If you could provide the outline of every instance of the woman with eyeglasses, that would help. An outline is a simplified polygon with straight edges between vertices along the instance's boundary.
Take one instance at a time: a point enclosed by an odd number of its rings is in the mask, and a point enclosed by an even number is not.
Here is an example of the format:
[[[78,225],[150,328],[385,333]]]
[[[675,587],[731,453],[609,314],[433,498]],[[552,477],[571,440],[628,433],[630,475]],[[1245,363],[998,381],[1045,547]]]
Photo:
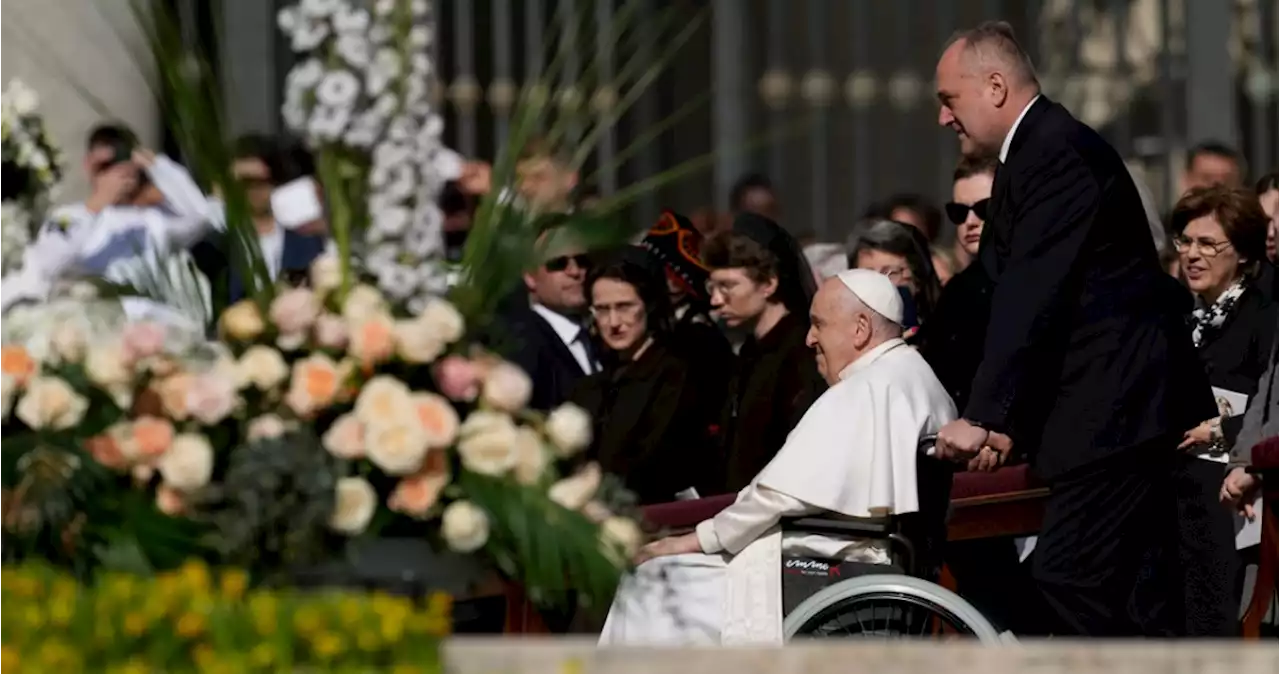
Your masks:
[[[595,428],[589,456],[607,473],[618,476],[643,505],[672,501],[705,482],[716,463],[712,437],[728,383],[722,372],[710,371],[706,359],[688,351],[673,338],[668,288],[662,268],[645,250],[628,246],[589,274],[586,287],[589,310],[602,347],[600,371],[580,381],[570,399],[590,412]]]
[[[941,294],[942,287],[934,268],[928,242],[920,229],[893,220],[878,220],[859,226],[849,238],[846,246],[850,267],[876,271],[885,275],[899,288],[905,290],[908,310],[905,339],[914,345],[918,328],[927,323]]]
[[[1191,317],[1193,342],[1199,351],[1222,414],[1209,420],[1191,420],[1180,448],[1185,451],[1178,478],[1181,536],[1181,560],[1184,567],[1188,636],[1232,636],[1238,632],[1240,563],[1235,547],[1236,527],[1230,512],[1219,505],[1219,493],[1226,470],[1227,451],[1237,437],[1248,401],[1256,392],[1257,382],[1266,368],[1276,334],[1277,311],[1272,299],[1253,285],[1254,280],[1265,257],[1268,218],[1255,195],[1243,190],[1219,186],[1192,190],[1177,203],[1172,216],[1173,240],[1187,285],[1196,297],[1196,308]]]

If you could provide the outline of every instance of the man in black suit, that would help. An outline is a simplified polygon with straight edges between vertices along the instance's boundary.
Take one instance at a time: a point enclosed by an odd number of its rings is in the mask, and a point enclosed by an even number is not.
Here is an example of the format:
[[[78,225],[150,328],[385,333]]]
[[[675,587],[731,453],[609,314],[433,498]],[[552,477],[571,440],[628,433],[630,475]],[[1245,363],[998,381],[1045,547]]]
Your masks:
[[[1182,317],[1191,301],[1160,268],[1138,191],[1118,154],[1103,138],[1040,93],[1033,67],[1006,23],[989,23],[958,35],[946,48],[936,70],[941,125],[956,131],[965,156],[997,155],[1000,161],[979,257],[995,284],[985,348],[962,416],[939,433],[939,454],[970,461],[971,467],[988,468],[1001,464],[1014,442],[1051,487],[1033,566],[1033,576],[1063,623],[1054,631],[1089,636],[1171,636],[1183,629],[1176,564],[1176,504],[1171,472],[1178,439],[1192,420],[1213,415],[1213,399]]]

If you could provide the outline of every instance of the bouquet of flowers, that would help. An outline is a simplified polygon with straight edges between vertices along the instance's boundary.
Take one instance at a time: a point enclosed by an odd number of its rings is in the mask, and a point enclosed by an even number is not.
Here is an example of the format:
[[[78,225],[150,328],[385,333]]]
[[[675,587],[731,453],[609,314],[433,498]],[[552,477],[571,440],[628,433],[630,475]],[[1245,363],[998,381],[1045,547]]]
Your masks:
[[[37,94],[18,79],[9,82],[0,96],[0,154],[2,158],[3,202],[0,206],[0,244],[3,271],[8,271],[20,263],[23,250],[34,234],[61,178],[61,156],[48,134],[38,110],[39,100]]]
[[[603,600],[641,537],[636,525],[597,500],[602,476],[592,463],[563,480],[556,476],[555,463],[572,459],[590,441],[590,421],[582,410],[567,404],[544,417],[525,409],[532,386],[524,371],[465,342],[464,319],[446,299],[432,298],[417,314],[397,313],[389,299],[370,285],[356,285],[343,297],[337,259],[327,255],[312,268],[312,286],[281,291],[264,312],[250,299],[232,306],[218,319],[221,342],[202,343],[155,323],[126,324],[114,335],[66,323],[50,334],[50,348],[41,354],[15,341],[2,347],[5,454],[6,532],[13,543],[34,545],[42,555],[87,566],[128,558],[149,569],[184,555],[153,549],[151,537],[133,529],[130,517],[144,501],[200,538],[187,551],[270,575],[318,559],[339,539],[371,534],[392,526],[433,539],[458,552],[486,551],[500,567],[550,599],[574,587]],[[157,527],[157,516],[139,521]]]

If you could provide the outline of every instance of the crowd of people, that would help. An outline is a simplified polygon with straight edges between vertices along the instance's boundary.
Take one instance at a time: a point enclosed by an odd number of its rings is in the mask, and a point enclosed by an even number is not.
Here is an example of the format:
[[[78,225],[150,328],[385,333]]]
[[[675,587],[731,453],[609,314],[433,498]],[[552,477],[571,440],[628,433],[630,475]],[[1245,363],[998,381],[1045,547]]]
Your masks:
[[[1243,448],[1275,433],[1277,180],[1273,172],[1246,190],[1244,161],[1226,145],[1204,144],[1188,153],[1183,194],[1165,217],[1107,142],[1040,93],[1033,68],[1003,24],[967,31],[949,45],[938,67],[940,124],[957,132],[963,153],[948,200],[940,210],[926,195],[898,195],[872,207],[843,242],[805,241],[766,176],[746,175],[731,192],[729,214],[665,212],[636,244],[603,252],[564,244],[527,272],[497,324],[494,342],[531,376],[535,409],[574,402],[590,412],[595,427],[590,456],[646,505],[737,492],[737,503],[690,534],[648,545],[605,630],[606,642],[761,634],[760,626],[725,620],[718,607],[751,600],[753,577],[733,571],[782,515],[819,511],[855,517],[913,513],[928,497],[914,466],[919,438],[938,433],[938,453],[971,470],[994,469],[1014,457],[1026,458],[1053,490],[1031,569],[1045,602],[989,596],[978,600],[1017,630],[1073,634],[1227,636],[1237,632],[1245,551],[1237,546],[1237,510],[1251,516],[1260,477],[1245,464]],[[143,252],[189,249],[225,303],[242,298],[245,286],[228,259],[225,228],[211,198],[174,162],[131,146],[128,129],[104,125],[89,137],[85,158],[92,193],[83,203],[57,209],[29,250],[20,276],[5,280],[5,305],[47,294],[49,284],[71,275],[117,277],[121,264]],[[283,228],[271,197],[280,187],[315,173],[305,151],[273,139],[247,136],[236,145],[234,174],[245,186],[267,269],[277,282],[295,283],[326,244],[323,221]],[[537,145],[517,162],[519,199],[545,212],[586,208],[574,173],[554,147]],[[478,195],[490,188],[483,164],[473,164],[442,196],[447,257],[457,260]],[[1020,568],[1012,541],[951,549],[980,589],[982,570]],[[669,602],[644,599],[674,583],[688,609],[675,624]],[[825,555],[881,559],[879,547],[818,547]],[[1035,604],[1045,614],[1033,617],[1012,604]],[[138,315],[162,309],[138,304]]]

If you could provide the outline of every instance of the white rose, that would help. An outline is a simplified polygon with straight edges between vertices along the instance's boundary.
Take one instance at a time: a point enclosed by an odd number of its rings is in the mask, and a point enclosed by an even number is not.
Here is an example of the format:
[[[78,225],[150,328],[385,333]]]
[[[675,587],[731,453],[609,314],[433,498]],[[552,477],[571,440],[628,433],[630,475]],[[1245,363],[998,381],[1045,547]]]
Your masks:
[[[453,304],[444,299],[433,298],[426,305],[418,317],[418,321],[429,327],[431,333],[448,344],[454,343],[463,337],[465,326],[464,319]]]
[[[169,449],[161,455],[157,463],[157,469],[166,485],[182,491],[189,492],[200,488],[208,484],[212,476],[214,457],[213,448],[206,437],[196,434],[179,434],[174,439]]]
[[[590,417],[585,410],[571,403],[565,403],[550,413],[545,422],[545,432],[557,450],[557,455],[562,458],[570,456],[580,451],[590,444],[592,435],[592,426]]]
[[[15,412],[17,418],[31,428],[38,430],[66,430],[80,423],[88,407],[88,400],[79,394],[66,382],[60,378],[49,376],[36,376],[28,381],[24,394],[17,404]]]
[[[444,350],[446,343],[431,333],[429,329],[419,320],[396,321],[394,331],[397,355],[406,362],[412,364],[429,364],[436,360]]]
[[[468,501],[455,501],[447,506],[444,510],[441,523],[441,533],[446,543],[452,550],[463,553],[473,552],[483,547],[488,540],[490,526],[488,518],[484,511]]]
[[[517,460],[516,444],[517,440],[517,429],[511,418],[506,414],[478,409],[468,417],[460,429],[460,439],[457,449],[463,465],[466,469],[476,473],[495,476],[501,475],[515,467]]]
[[[515,412],[521,410],[528,404],[532,391],[532,381],[522,369],[511,363],[503,362],[492,367],[486,375],[482,384],[481,401],[486,405],[505,412]]]
[[[614,516],[605,520],[601,526],[601,540],[605,547],[607,555],[617,563],[621,564],[632,558],[639,549],[643,541],[643,535],[638,525],[632,520],[627,518]]]
[[[386,473],[392,475],[410,475],[420,468],[428,450],[427,438],[415,420],[410,419],[403,423],[377,425],[365,428],[365,447],[366,455],[372,463]]]
[[[599,465],[593,462],[589,464],[573,476],[561,480],[555,483],[548,492],[549,498],[554,502],[569,510],[581,510],[595,495],[601,483],[602,475]]]
[[[18,390],[18,386],[15,378],[8,374],[4,374],[0,376],[0,416],[7,417],[12,407],[13,400]]]
[[[368,285],[360,284],[351,289],[342,307],[342,316],[352,325],[361,323],[386,313],[386,298],[375,288]]]
[[[358,535],[366,530],[374,514],[378,501],[376,492],[368,481],[360,477],[348,477],[339,479],[336,488],[336,498],[334,511],[329,522],[330,528],[345,535]]]
[[[242,355],[237,364],[237,384],[240,389],[252,387],[264,392],[275,390],[279,386],[290,376],[290,370],[280,352],[271,347],[262,345],[253,345]]]
[[[416,420],[411,391],[404,382],[387,375],[379,375],[367,382],[361,390],[355,402],[354,415],[367,426],[385,426],[409,423]]]
[[[291,425],[287,423],[278,415],[269,413],[252,419],[249,423],[247,429],[247,440],[252,441],[278,439],[291,429]]]
[[[130,386],[133,382],[133,372],[126,366],[121,345],[117,341],[90,347],[86,356],[85,363],[86,374],[90,382],[106,390],[113,390]]]
[[[545,449],[542,437],[533,429],[525,426],[518,427],[515,443],[515,461],[514,474],[518,482],[527,485],[537,484],[542,478],[549,463],[549,455]]]
[[[365,432],[364,425],[352,414],[348,413],[337,418],[322,437],[322,446],[334,456],[346,459],[356,459],[365,456]]]
[[[340,262],[336,254],[326,253],[315,259],[311,266],[309,274],[312,289],[318,293],[323,294],[338,288],[341,284],[342,271]]]
[[[79,362],[84,358],[88,341],[84,331],[74,323],[69,321],[61,324],[54,329],[50,337],[50,344],[53,353],[60,361],[68,363]]]
[[[266,323],[257,305],[251,300],[246,299],[236,303],[226,309],[219,320],[219,326],[223,335],[234,340],[247,342],[257,338],[266,328]]]

